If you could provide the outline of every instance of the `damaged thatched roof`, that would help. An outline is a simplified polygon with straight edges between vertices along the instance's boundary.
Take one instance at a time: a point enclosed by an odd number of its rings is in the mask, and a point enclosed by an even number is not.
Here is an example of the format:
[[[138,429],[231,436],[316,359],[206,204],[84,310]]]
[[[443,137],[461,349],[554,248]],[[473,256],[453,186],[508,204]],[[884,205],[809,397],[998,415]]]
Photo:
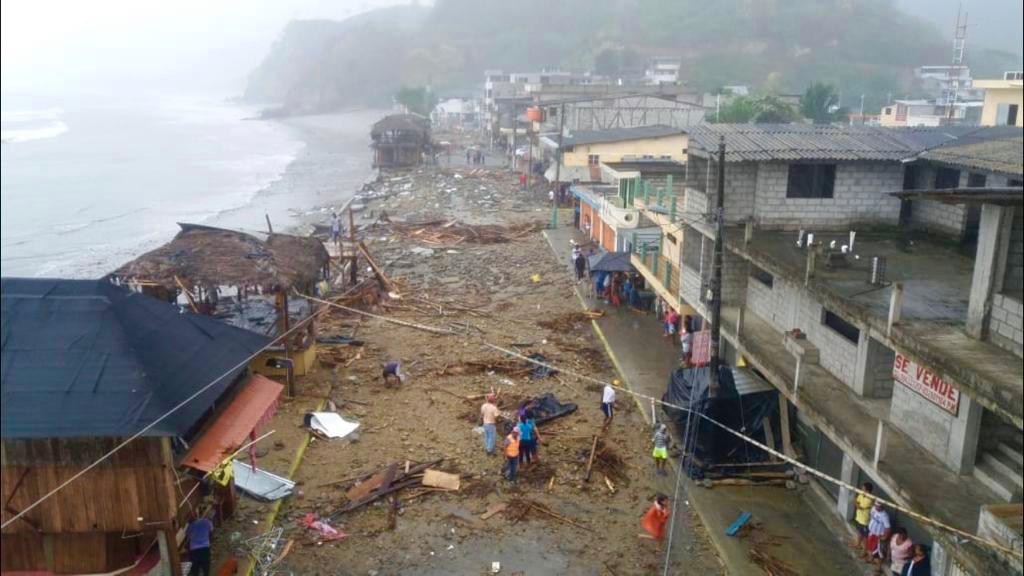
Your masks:
[[[375,138],[386,132],[393,131],[401,131],[417,133],[424,135],[430,133],[430,120],[424,117],[416,114],[393,114],[385,117],[375,123],[371,130],[371,136]]]
[[[315,239],[283,234],[270,234],[265,241],[246,233],[214,227],[190,224],[179,224],[181,231],[168,243],[129,262],[114,272],[112,276],[123,280],[154,283],[172,290],[178,288],[177,279],[188,285],[212,288],[219,286],[242,286],[259,287],[265,290],[276,290],[302,286],[318,281],[322,267],[330,260],[328,254],[321,242]]]

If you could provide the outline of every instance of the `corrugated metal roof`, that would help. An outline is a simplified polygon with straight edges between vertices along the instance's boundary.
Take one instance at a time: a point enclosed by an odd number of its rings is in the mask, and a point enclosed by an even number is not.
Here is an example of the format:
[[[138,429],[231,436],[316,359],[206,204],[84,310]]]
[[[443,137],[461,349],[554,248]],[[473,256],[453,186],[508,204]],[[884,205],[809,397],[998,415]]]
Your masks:
[[[954,140],[959,136],[978,129],[956,127],[920,128],[895,128],[793,124],[710,124],[688,129],[690,155],[703,156],[716,152],[720,137],[726,138],[726,162],[752,162],[818,160],[853,161],[897,161],[913,157],[926,150]]]
[[[665,125],[654,125],[650,126],[643,126],[595,131],[579,131],[569,136],[563,138],[563,147],[598,143],[662,137],[683,134],[683,129]]]
[[[1021,129],[1017,129],[1017,137],[980,141],[968,138],[964,144],[959,141],[955,144],[943,146],[924,152],[920,158],[971,170],[994,172],[1020,177],[1024,172],[1024,136],[1021,136]]]

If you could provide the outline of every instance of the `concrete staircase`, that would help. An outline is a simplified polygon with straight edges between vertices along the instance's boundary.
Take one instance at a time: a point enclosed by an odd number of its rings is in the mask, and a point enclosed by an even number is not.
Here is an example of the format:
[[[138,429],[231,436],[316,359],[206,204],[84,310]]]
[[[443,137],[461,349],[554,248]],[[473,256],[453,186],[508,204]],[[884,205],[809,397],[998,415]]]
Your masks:
[[[982,452],[974,465],[973,477],[992,490],[1007,502],[1021,502],[1024,490],[1024,442],[1019,436],[1014,440],[1000,441],[995,448]]]

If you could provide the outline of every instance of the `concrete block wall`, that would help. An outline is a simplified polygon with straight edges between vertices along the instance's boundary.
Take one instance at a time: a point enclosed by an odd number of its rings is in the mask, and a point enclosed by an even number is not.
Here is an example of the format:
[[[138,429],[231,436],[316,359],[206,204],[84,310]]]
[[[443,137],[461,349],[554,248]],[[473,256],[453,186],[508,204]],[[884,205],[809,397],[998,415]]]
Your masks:
[[[827,199],[786,198],[789,164],[780,162],[758,164],[757,176],[755,220],[762,228],[783,229],[817,228],[822,229],[838,229],[861,223],[896,225],[899,218],[900,200],[886,193],[901,189],[903,178],[903,166],[896,162],[854,162],[837,164],[833,198]]]
[[[778,330],[782,332],[798,328],[807,334],[808,340],[819,348],[819,361],[820,365],[849,387],[853,388],[857,362],[858,343],[853,343],[827,326],[823,324],[823,306],[803,291],[802,286],[778,277],[774,277],[772,289],[767,287],[755,278],[750,277],[747,282],[746,303],[747,309],[773,325]]]
[[[992,343],[1015,354],[1019,357],[1024,356],[1024,310],[1020,299],[1003,294],[994,294],[992,302],[992,307],[989,322],[989,338]]]
[[[724,206],[727,222],[744,221],[753,215],[755,206],[754,200],[759,164],[742,161],[741,163],[728,163],[726,169]],[[717,176],[716,165],[699,158],[691,158],[688,162],[686,201],[687,211],[695,213],[707,213],[714,208],[716,202]],[[710,179],[707,177],[710,165]]]
[[[931,200],[912,200],[910,223],[913,228],[924,230],[935,233],[960,237],[964,233],[967,222],[967,213],[966,206],[949,204]]]
[[[958,412],[954,415],[944,410],[902,384],[896,383],[893,388],[889,421],[923,448],[941,460],[952,470],[960,474],[970,474],[976,457],[982,412],[982,408],[967,395],[961,394]]]
[[[1024,291],[1024,211],[1021,206],[1017,206],[1014,210],[1004,275],[1002,282],[1001,292],[1019,295]]]

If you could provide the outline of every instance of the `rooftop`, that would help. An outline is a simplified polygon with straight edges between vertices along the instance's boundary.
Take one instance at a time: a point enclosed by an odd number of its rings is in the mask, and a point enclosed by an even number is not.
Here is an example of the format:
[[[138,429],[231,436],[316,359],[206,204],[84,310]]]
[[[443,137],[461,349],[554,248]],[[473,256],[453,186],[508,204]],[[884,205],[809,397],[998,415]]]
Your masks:
[[[121,437],[133,435],[210,383],[214,385],[146,432],[152,436],[178,436],[186,434],[245,368],[249,357],[270,341],[265,336],[233,327],[211,317],[179,312],[178,307],[101,280],[63,280],[6,278],[2,280],[2,365],[0,423],[3,438]]]
[[[817,160],[848,161],[899,161],[916,155],[926,150],[954,140],[959,136],[979,129],[968,127],[915,128],[889,128],[865,126],[842,126],[799,124],[708,124],[689,129],[689,154],[702,157],[715,154],[721,137],[726,139],[726,162]]]
[[[978,141],[975,137],[959,139],[954,143],[925,151],[919,156],[924,159],[965,169],[995,172],[1018,177],[1024,176],[1024,131],[1020,128],[1012,128],[1015,134],[1009,137]]]
[[[618,162],[607,162],[602,164],[615,172],[637,172],[645,174],[685,174],[687,169],[686,164],[672,160],[655,159],[649,160],[644,160],[626,160]]]
[[[680,135],[684,133],[683,129],[664,125],[654,125],[625,128],[619,128],[596,131],[579,131],[563,139],[563,147],[591,144],[646,139]]]
[[[374,136],[389,131],[408,131],[425,133],[430,131],[430,120],[417,114],[394,114],[386,116],[374,124],[371,130],[371,135]]]

